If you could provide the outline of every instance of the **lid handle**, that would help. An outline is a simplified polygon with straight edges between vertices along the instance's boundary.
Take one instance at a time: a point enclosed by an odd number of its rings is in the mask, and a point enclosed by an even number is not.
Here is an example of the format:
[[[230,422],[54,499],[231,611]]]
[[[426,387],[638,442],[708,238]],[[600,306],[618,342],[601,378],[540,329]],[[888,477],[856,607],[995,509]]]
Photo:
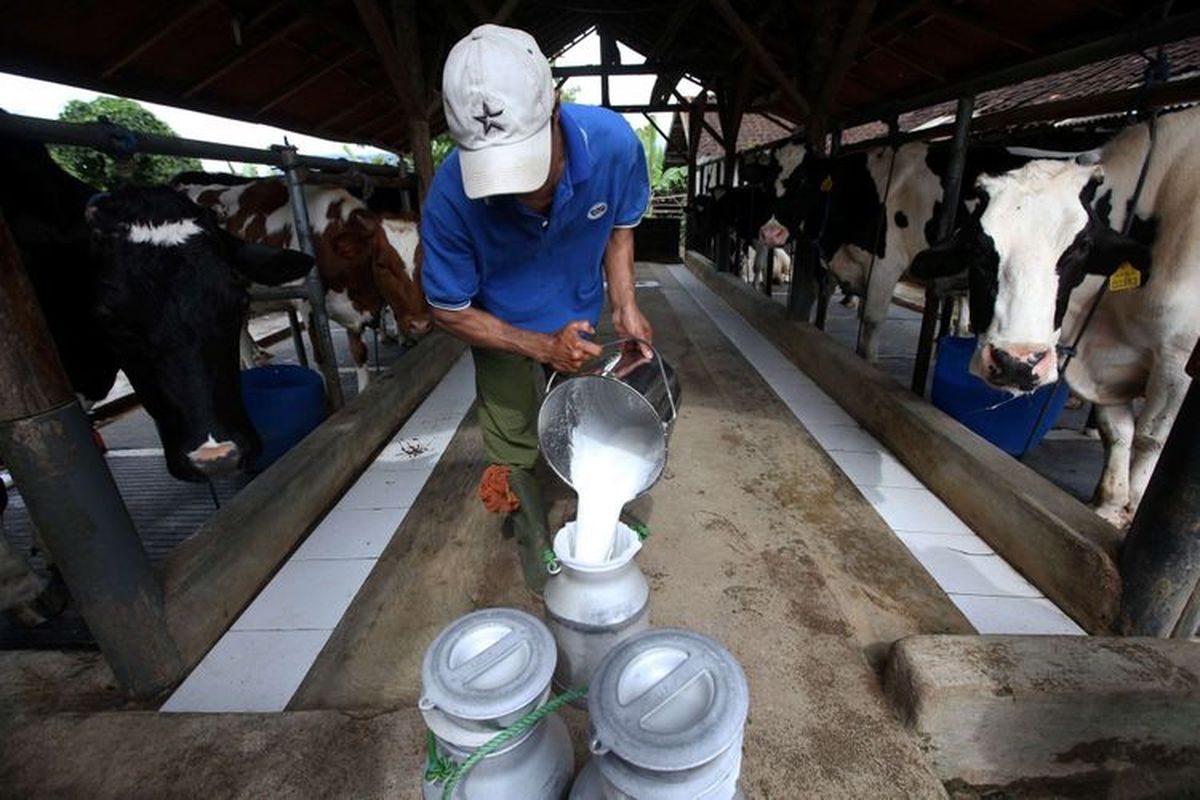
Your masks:
[[[450,670],[450,674],[459,680],[460,684],[464,685],[472,681],[506,658],[528,640],[524,631],[514,629],[498,640],[474,656]]]

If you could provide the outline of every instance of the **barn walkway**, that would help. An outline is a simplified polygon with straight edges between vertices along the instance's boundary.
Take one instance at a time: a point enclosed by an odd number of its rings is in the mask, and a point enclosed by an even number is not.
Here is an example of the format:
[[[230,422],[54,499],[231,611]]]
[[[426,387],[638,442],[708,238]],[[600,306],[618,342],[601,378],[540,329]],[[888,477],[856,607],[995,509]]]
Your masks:
[[[639,560],[653,587],[652,616],[656,624],[686,626],[714,635],[739,655],[751,679],[753,715],[747,737],[746,785],[778,797],[797,783],[860,795],[933,793],[928,768],[883,701],[874,670],[891,642],[907,634],[971,630],[951,599],[983,630],[1074,627],[1053,606],[1007,574],[999,557],[978,552],[969,531],[745,322],[680,268],[642,267],[640,300],[656,329],[658,345],[679,372],[685,395],[665,479],[633,509],[654,531]],[[540,611],[521,587],[513,545],[500,539],[498,518],[483,511],[473,492],[484,460],[471,414],[470,364],[464,359],[452,372],[168,702],[164,711],[249,711],[415,707],[422,650],[442,626],[474,608],[504,604]],[[949,599],[908,551],[937,554],[927,560],[953,592]],[[551,510],[552,526],[571,514],[571,500],[561,491]],[[582,733],[582,715],[571,714],[572,725]]]
[[[1020,460],[1029,467],[1082,502],[1088,503],[1103,469],[1103,448],[1096,433],[1085,430],[1090,404],[1085,403],[1078,409],[1064,409],[1046,437]],[[908,302],[892,302],[883,330],[878,367],[902,386],[911,385],[922,315],[912,307],[912,302],[920,302],[920,292],[915,286],[902,284],[897,287],[897,299]],[[859,322],[857,305],[844,307],[836,298],[829,306],[826,331],[831,338],[851,350],[856,346]],[[787,306],[788,287],[774,287],[772,297],[775,302]],[[936,350],[931,372],[936,363]]]

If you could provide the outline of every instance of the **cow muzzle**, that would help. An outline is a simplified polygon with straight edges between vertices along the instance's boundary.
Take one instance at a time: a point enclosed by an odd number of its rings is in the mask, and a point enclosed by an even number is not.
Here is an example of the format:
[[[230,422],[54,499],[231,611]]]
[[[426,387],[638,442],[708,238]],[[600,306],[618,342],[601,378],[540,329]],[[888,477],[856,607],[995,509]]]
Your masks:
[[[759,237],[762,242],[768,246],[773,247],[782,247],[787,243],[789,236],[788,229],[773,219],[764,224],[759,231]]]
[[[998,347],[986,343],[980,350],[981,376],[989,383],[998,387],[1028,392],[1033,391],[1045,382],[1055,366],[1054,349],[1035,346],[1015,346]]]
[[[242,454],[240,448],[232,441],[216,441],[210,434],[206,442],[195,449],[187,453],[188,462],[199,472],[208,477],[213,477],[234,472],[239,468]]]
[[[409,319],[407,326],[407,331],[410,336],[421,336],[427,334],[432,328],[432,320],[430,316]]]

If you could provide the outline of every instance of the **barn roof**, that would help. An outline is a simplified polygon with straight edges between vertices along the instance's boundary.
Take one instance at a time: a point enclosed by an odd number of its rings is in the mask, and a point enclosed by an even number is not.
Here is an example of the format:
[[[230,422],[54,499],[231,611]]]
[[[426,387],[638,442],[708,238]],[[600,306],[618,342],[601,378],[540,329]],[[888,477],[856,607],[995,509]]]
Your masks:
[[[429,114],[435,131],[441,127],[438,87],[443,56],[457,39],[481,20],[499,19],[532,32],[548,55],[556,54],[591,28],[648,56],[648,66],[609,64],[609,72],[652,69],[664,77],[650,105],[669,107],[677,77],[685,73],[724,98],[744,98],[747,112],[763,112],[800,124],[816,109],[851,124],[918,108],[1143,47],[1200,33],[1200,13],[1194,2],[1175,2],[1164,19],[1164,0],[811,0],[562,0],[445,0],[438,2],[359,0],[43,0],[9,5],[0,32],[0,70],[345,140],[402,148],[408,138],[407,116]],[[414,64],[425,79],[411,82]]]

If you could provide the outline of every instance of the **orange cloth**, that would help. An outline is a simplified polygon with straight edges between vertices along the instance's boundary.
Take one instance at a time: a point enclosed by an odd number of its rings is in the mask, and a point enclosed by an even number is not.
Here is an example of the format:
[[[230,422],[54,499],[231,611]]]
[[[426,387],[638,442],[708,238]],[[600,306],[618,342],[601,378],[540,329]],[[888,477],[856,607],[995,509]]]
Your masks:
[[[507,466],[497,465],[490,465],[484,470],[479,487],[479,496],[485,507],[489,512],[506,513],[516,511],[520,506],[519,499],[509,486],[508,480],[511,468]]]

